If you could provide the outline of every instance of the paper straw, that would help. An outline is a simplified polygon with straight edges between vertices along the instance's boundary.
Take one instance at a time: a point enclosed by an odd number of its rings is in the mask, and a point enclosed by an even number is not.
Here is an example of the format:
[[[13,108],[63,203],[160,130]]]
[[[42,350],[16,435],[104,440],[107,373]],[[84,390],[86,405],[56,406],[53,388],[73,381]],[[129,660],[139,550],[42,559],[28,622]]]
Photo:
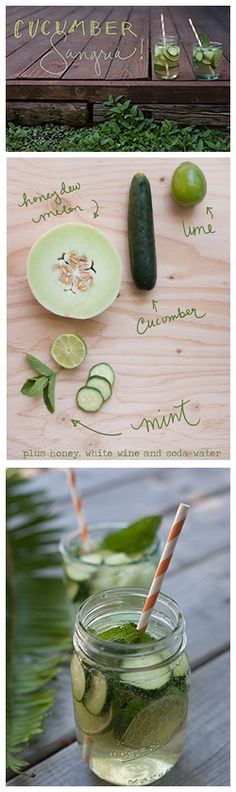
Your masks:
[[[88,735],[85,735],[83,739],[83,743],[82,750],[83,761],[87,764],[89,764],[89,760],[91,751],[92,737]]]
[[[84,546],[88,546],[88,542],[89,538],[88,533],[88,527],[84,517],[82,500],[77,491],[77,487],[76,476],[73,469],[69,469],[66,471],[71,495],[75,511],[77,522],[81,537],[82,542]]]
[[[151,615],[160,591],[165,574],[169,566],[177,542],[185,521],[189,507],[188,505],[181,503],[178,508],[175,518],[170,531],[153,580],[144,605],[137,627],[141,632],[145,632]]]
[[[165,31],[164,16],[162,12],[161,14],[161,24],[162,34],[164,46],[165,46],[166,42],[166,35]],[[169,67],[167,63],[166,64],[165,63],[166,67],[167,76],[169,76]]]
[[[199,46],[200,47],[202,47],[201,41],[196,30],[194,25],[190,17],[189,20],[188,20],[194,34],[196,39]]]

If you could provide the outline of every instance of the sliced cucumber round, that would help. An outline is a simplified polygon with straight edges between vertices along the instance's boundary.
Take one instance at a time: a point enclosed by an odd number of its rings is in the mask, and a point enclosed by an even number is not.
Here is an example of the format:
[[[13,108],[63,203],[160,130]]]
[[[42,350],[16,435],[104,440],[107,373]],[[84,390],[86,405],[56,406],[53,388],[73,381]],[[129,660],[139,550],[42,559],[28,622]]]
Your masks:
[[[219,65],[222,59],[222,53],[220,49],[215,49],[213,53],[212,66],[215,68],[217,68]]]
[[[86,709],[90,713],[93,715],[99,715],[103,710],[107,700],[107,691],[108,693],[107,683],[105,677],[98,671],[92,671],[90,677],[90,685],[88,690],[85,694],[83,699],[83,703]]]
[[[188,658],[186,653],[184,652],[179,659],[175,665],[173,669],[173,673],[174,677],[178,677],[185,676],[188,674],[190,669],[189,662]]]
[[[89,579],[91,575],[91,571],[84,566],[83,564],[78,561],[77,563],[70,562],[66,562],[65,565],[65,569],[67,577],[72,581],[77,582],[81,582]]]
[[[178,60],[180,53],[180,48],[176,45],[171,45],[173,46],[168,46],[165,50],[167,57],[174,60]]]
[[[77,393],[76,400],[78,405],[83,411],[88,412],[95,412],[99,410],[104,402],[103,396],[100,391],[94,388],[85,386],[79,389]]]
[[[194,57],[195,61],[199,63],[202,62],[203,58],[203,54],[201,49],[194,51]]]
[[[85,693],[86,687],[86,676],[85,671],[80,661],[75,653],[73,653],[71,661],[71,677],[72,689],[73,695],[77,702],[81,701]]]
[[[111,704],[107,711],[102,714],[96,716],[90,713],[85,707],[83,703],[78,701],[74,701],[74,705],[75,715],[77,721],[80,728],[85,734],[90,735],[98,734],[106,729],[110,723],[112,718],[112,706]]]
[[[136,658],[132,658],[132,671],[131,668],[131,659],[125,659],[122,664],[124,669],[127,669],[123,679],[124,682],[145,690],[159,690],[164,687],[170,682],[171,676],[171,669],[167,666],[164,665],[158,668],[151,668],[152,663],[156,665],[163,662],[162,656],[154,654],[153,661],[150,657]],[[140,670],[135,671],[135,667]]]
[[[104,378],[109,382],[112,387],[115,381],[115,373],[113,369],[109,364],[105,363],[100,363],[95,365],[90,369],[89,374],[89,379],[94,376],[98,376]]]
[[[161,698],[153,701],[136,714],[121,738],[121,742],[127,747],[135,749],[150,748],[153,746],[159,747],[168,743],[178,732],[184,724],[187,713],[188,703],[188,699],[186,694],[174,688],[170,688],[166,694]]]
[[[90,388],[94,388],[98,390],[101,394],[104,400],[105,401],[109,399],[112,394],[112,389],[111,385],[109,381],[103,377],[97,376],[92,376],[87,380],[86,387]]]
[[[88,554],[81,555],[80,558],[83,563],[85,563],[90,564],[95,566],[99,566],[103,563],[103,559],[102,554],[98,553],[86,553]]]

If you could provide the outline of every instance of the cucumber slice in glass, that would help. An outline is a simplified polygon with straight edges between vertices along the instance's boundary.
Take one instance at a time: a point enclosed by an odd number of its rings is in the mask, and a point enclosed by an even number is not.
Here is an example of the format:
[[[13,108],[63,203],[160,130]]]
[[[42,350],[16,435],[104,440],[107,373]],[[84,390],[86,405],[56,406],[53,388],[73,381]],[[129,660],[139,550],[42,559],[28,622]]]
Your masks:
[[[87,553],[85,554],[80,556],[81,561],[84,563],[90,564],[95,566],[99,566],[103,563],[103,559],[101,554],[97,553]]]
[[[77,583],[71,580],[67,579],[67,593],[69,598],[71,602],[75,601],[79,592],[79,587],[80,589],[79,583]]]
[[[109,381],[103,377],[97,376],[92,376],[87,380],[86,387],[90,388],[94,388],[98,390],[101,394],[104,400],[105,401],[109,399],[112,394],[112,389],[111,385]]]
[[[112,704],[109,708],[104,714],[100,715],[92,715],[85,707],[81,701],[74,701],[74,705],[75,715],[77,722],[80,728],[85,734],[90,735],[98,734],[106,729],[110,723],[112,718]]]
[[[194,56],[193,56],[195,61],[199,62],[198,63],[202,62],[203,58],[203,54],[201,50],[201,49],[194,51]]]
[[[101,392],[94,388],[85,386],[80,388],[76,396],[77,405],[81,409],[86,412],[95,412],[99,410],[104,402],[103,396],[102,396]]]
[[[115,373],[113,369],[109,364],[105,363],[100,363],[95,365],[90,369],[89,374],[89,378],[90,380],[93,376],[97,376],[105,378],[109,382],[112,387],[115,381]]]
[[[165,48],[165,53],[169,59],[178,60],[180,53],[180,49],[177,45],[173,45]]]
[[[70,562],[66,562],[65,567],[66,574],[69,579],[75,582],[79,582],[84,581],[89,579],[92,573],[87,569],[86,569],[84,565],[79,563],[79,561],[76,563]]]
[[[72,689],[73,695],[77,702],[81,701],[85,693],[86,687],[86,677],[84,669],[81,663],[76,654],[73,654],[71,661],[71,675]]]
[[[130,748],[136,749],[159,747],[168,743],[177,734],[184,723],[187,713],[188,703],[188,699],[186,694],[174,688],[170,688],[167,693],[160,698],[153,701],[143,708],[136,714],[121,738],[122,744]]]
[[[158,668],[151,668],[152,662],[150,656],[141,658],[139,657],[132,659],[132,671],[131,668],[131,661],[129,658],[123,661],[123,670],[127,669],[123,679],[124,682],[145,690],[159,690],[167,685],[171,679],[171,671],[169,667],[165,666]],[[155,654],[153,664],[157,664],[163,662],[163,657]],[[135,672],[135,665],[140,670]],[[150,666],[150,670],[148,670],[148,666]]]
[[[107,698],[107,690],[108,692],[107,683],[105,677],[98,671],[93,671],[90,676],[90,685],[88,690],[85,694],[83,699],[83,703],[87,711],[93,715],[99,715],[104,708]]]

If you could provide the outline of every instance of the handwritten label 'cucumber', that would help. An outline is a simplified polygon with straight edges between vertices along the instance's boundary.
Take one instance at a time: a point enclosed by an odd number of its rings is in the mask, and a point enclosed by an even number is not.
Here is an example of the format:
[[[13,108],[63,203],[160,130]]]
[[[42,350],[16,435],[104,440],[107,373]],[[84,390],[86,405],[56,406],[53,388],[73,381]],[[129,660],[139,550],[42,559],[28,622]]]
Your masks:
[[[198,308],[194,307],[181,309],[182,308],[178,307],[175,312],[175,313],[157,317],[154,319],[147,319],[142,316],[138,319],[137,323],[136,330],[139,335],[144,335],[148,331],[157,327],[163,324],[168,324],[173,322],[179,319],[183,319],[190,316],[197,320],[201,320],[206,316],[206,312],[202,313]],[[157,306],[158,301],[152,301],[155,302],[155,306]],[[157,307],[154,308],[155,311],[157,312]]]

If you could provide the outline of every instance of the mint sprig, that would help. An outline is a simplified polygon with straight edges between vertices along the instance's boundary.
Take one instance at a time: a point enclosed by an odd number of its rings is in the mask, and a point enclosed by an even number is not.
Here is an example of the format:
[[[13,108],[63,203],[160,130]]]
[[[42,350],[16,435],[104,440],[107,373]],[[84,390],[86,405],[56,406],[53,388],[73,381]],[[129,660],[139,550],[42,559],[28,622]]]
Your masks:
[[[149,547],[153,542],[157,531],[160,525],[162,517],[158,515],[147,516],[136,522],[131,524],[126,528],[120,530],[107,535],[100,546],[101,548],[108,549],[114,552],[123,552],[129,555],[130,554],[141,553]]]
[[[206,33],[199,33],[199,38],[202,46],[206,48],[209,47],[210,43],[210,40]]]
[[[99,638],[113,642],[125,644],[135,644],[146,643],[154,640],[151,636],[138,630],[134,622],[129,622],[131,623],[126,623],[118,627],[113,627],[108,629],[101,633],[97,634]]]
[[[40,376],[28,378],[21,388],[21,392],[25,395],[31,397],[36,397],[43,396],[45,405],[51,413],[55,411],[55,384],[57,372],[51,369],[38,359],[27,353],[26,358],[32,367]]]

